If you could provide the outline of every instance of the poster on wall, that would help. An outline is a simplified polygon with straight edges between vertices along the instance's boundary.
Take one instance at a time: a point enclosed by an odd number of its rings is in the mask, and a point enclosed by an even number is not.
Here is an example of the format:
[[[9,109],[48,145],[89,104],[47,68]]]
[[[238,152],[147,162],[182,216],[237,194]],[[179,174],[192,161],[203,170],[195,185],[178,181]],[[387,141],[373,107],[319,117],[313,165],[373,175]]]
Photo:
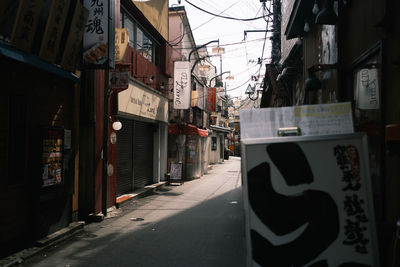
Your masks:
[[[243,188],[246,219],[246,235],[248,254],[248,266],[310,266],[342,267],[346,266],[373,267],[379,266],[373,207],[372,193],[368,162],[367,137],[362,134],[342,134],[327,136],[281,137],[258,140],[252,139],[242,140],[243,162]]]
[[[47,128],[43,130],[42,149],[42,187],[46,187],[54,185],[61,184],[63,179],[62,175],[63,171],[62,169],[63,165],[63,159],[64,133],[64,129],[52,128]]]

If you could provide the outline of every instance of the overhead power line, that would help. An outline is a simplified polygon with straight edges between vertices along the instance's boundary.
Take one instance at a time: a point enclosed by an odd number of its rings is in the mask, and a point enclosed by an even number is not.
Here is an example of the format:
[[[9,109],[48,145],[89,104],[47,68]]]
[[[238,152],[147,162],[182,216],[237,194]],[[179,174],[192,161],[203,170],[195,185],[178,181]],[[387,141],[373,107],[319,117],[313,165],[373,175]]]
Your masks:
[[[270,14],[265,15],[263,16],[252,18],[237,18],[225,16],[220,15],[210,12],[199,7],[186,0],[187,3],[191,5],[197,9],[198,9],[208,14],[218,17],[228,19],[242,21],[251,21],[261,19],[270,16]]]

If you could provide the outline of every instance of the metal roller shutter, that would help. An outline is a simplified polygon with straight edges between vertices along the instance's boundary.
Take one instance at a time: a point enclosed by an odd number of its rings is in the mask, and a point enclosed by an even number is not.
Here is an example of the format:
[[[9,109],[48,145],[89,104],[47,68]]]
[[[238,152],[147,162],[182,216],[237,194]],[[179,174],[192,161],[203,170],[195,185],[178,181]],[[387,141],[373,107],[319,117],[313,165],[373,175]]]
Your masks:
[[[124,194],[133,192],[133,122],[134,121],[120,118],[120,120],[123,126],[119,132],[118,130],[117,145],[118,156],[117,161],[117,196]]]
[[[154,125],[152,124],[138,121],[134,121],[134,159],[133,163],[134,171],[134,188],[142,188],[145,186],[153,183],[153,145]]]

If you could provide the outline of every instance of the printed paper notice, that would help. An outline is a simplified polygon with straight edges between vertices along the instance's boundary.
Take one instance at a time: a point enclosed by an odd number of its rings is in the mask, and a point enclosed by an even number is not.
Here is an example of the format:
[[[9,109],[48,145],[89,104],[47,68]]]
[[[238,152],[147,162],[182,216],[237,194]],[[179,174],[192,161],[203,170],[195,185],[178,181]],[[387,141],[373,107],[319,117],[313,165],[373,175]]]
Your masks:
[[[353,133],[354,131],[350,102],[341,103],[299,106],[275,108],[266,108],[246,110],[242,110],[240,113],[241,139],[277,137],[279,128],[286,127],[292,127],[296,126],[300,128],[302,135],[317,135],[336,134]]]

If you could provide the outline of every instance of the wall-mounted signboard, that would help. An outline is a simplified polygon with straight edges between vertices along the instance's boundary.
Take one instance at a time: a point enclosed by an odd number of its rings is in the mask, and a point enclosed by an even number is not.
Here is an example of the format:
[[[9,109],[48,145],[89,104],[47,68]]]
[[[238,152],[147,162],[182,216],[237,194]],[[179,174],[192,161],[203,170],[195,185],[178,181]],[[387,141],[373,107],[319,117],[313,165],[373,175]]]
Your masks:
[[[83,38],[83,60],[84,64],[97,68],[104,68],[108,65],[113,68],[114,66],[115,42],[115,32],[114,9],[115,5],[114,0],[84,0],[84,5],[89,11],[89,15],[85,26],[85,30]]]

